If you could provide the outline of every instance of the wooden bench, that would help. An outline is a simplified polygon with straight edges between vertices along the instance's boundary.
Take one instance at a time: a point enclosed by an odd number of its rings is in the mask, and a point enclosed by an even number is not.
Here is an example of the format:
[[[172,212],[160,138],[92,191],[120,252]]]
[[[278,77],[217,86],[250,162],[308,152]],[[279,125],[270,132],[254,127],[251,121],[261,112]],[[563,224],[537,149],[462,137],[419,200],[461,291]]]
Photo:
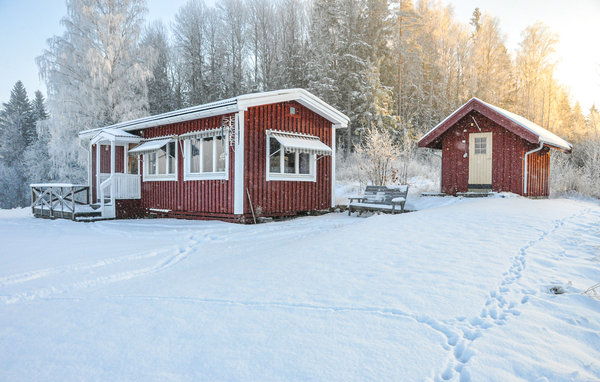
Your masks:
[[[349,197],[348,212],[349,216],[354,211],[379,211],[395,213],[400,209],[400,213],[403,213],[408,191],[408,185],[403,185],[399,186],[367,186],[363,196]]]

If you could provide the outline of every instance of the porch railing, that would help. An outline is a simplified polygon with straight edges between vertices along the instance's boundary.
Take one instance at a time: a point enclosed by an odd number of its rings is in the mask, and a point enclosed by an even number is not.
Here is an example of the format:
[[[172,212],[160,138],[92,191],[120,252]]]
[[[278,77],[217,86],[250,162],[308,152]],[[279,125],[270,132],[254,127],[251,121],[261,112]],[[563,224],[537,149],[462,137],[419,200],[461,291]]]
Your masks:
[[[129,174],[115,173],[112,177],[112,183],[114,183],[114,199],[139,199],[141,196],[141,188],[140,175],[134,174]],[[111,179],[111,174],[100,174],[99,178],[100,182],[100,185],[105,184],[104,190],[104,197],[112,199],[113,187],[107,187],[111,182],[104,183],[109,179]]]
[[[65,183],[42,183],[30,185],[32,193],[32,213],[37,216],[57,217],[74,219],[79,206],[89,205],[89,187],[86,185],[77,185]]]

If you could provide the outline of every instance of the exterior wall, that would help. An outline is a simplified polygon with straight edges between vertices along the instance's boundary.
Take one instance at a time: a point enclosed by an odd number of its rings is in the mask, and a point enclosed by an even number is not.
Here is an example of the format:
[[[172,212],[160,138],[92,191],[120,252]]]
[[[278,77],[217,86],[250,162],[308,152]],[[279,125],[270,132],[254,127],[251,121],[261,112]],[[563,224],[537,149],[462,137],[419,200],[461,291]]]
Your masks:
[[[100,173],[106,174],[111,172],[111,163],[110,165],[111,156],[110,145],[100,145],[101,150],[100,155]],[[124,147],[116,145],[115,148],[115,173],[124,173]]]
[[[192,180],[184,181],[184,165],[182,153],[182,145],[179,145],[177,160],[177,181],[142,181],[141,190],[141,209],[154,209],[171,210],[166,216],[197,218],[233,218],[234,151],[229,147],[229,180]],[[173,135],[180,135],[188,132],[211,129],[220,127],[223,116],[217,116],[146,129],[136,133],[146,138]],[[140,162],[140,173],[143,179],[143,158]]]
[[[117,219],[130,219],[143,217],[145,213],[144,209],[141,206],[141,201],[138,199],[134,199],[120,200],[115,200],[116,206],[115,210]]]
[[[249,108],[245,113],[245,165],[244,195],[248,189],[254,209],[262,216],[278,216],[295,214],[299,212],[328,209],[331,205],[332,190],[331,181],[332,172],[331,170],[332,156],[326,156],[317,160],[316,182],[296,181],[266,181],[267,164],[266,159],[267,140],[265,131],[269,129],[308,134],[318,136],[324,144],[332,147],[332,123],[309,109],[296,102],[286,102]],[[244,202],[244,213],[246,217],[251,217],[251,209],[246,196]],[[289,115],[289,107],[295,107],[297,114],[293,116]]]
[[[550,161],[550,150],[546,146],[545,148],[528,156],[527,192],[527,196],[536,197],[549,197],[549,183]],[[534,145],[529,145],[527,152],[538,147]]]
[[[442,192],[454,195],[458,192],[468,192],[469,158],[463,156],[468,151],[469,133],[492,132],[493,136],[492,161],[492,190],[498,192],[512,192],[518,194],[523,194],[523,157],[525,152],[531,149],[531,144],[499,125],[474,110],[462,118],[442,136]],[[536,187],[543,188],[541,184],[545,176],[546,182],[544,186],[547,191],[548,174],[542,175],[543,171],[540,167],[540,172],[536,174]],[[474,123],[472,117],[474,117],[481,130]]]

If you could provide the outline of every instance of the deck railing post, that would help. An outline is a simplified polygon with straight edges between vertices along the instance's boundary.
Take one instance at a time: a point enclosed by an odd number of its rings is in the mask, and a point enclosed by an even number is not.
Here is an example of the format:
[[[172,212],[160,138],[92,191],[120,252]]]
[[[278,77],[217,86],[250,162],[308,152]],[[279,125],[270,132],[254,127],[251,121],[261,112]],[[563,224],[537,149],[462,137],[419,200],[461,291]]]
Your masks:
[[[74,186],[72,186],[71,189],[71,195],[72,213],[72,220],[75,220],[75,199]]]
[[[54,189],[52,186],[50,189],[50,217],[54,217],[53,204],[53,199]]]

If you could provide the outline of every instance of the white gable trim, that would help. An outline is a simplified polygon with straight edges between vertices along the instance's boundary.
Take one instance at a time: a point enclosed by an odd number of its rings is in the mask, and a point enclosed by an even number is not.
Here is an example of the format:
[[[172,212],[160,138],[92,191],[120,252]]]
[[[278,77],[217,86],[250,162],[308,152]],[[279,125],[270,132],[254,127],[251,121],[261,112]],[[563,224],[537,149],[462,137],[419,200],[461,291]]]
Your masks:
[[[275,103],[291,101],[296,101],[330,121],[337,128],[347,127],[349,120],[347,116],[309,92],[303,89],[287,89],[276,91],[248,94],[229,99],[188,108],[120,123],[100,128],[86,130],[79,133],[79,138],[88,139],[104,129],[118,129],[124,131],[139,130],[169,124],[243,111],[250,107]]]

